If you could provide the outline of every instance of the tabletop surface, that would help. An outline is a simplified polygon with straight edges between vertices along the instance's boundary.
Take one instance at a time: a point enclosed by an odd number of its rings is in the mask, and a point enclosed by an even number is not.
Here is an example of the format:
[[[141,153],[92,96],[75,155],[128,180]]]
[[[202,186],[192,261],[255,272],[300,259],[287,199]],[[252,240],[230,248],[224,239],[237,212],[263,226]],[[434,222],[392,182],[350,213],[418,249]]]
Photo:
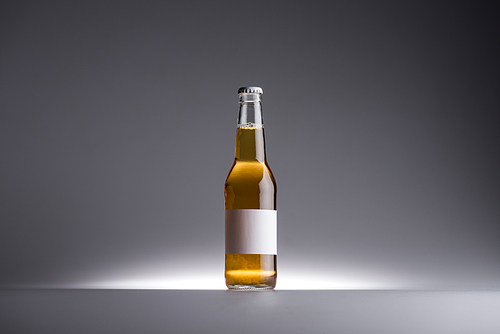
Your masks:
[[[9,289],[0,291],[0,333],[222,333],[473,333],[500,333],[500,291],[419,291],[397,290],[283,290],[254,292],[250,291],[172,290],[91,290],[37,289]]]

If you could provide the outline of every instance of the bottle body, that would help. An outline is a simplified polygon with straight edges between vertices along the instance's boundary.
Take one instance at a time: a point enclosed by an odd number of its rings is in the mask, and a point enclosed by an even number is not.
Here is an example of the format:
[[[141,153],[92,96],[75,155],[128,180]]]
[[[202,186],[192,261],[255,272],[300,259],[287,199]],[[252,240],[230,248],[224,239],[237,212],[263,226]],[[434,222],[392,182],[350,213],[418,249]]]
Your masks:
[[[276,234],[277,224],[276,197],[277,191],[276,182],[265,157],[265,142],[262,121],[261,109],[253,105],[247,106],[247,112],[260,114],[253,118],[243,119],[241,109],[246,107],[241,105],[236,139],[235,160],[226,180],[225,186],[226,246],[225,270],[226,286],[230,289],[273,289],[276,284],[277,272],[276,268],[277,246]],[[257,120],[257,124],[248,120]]]

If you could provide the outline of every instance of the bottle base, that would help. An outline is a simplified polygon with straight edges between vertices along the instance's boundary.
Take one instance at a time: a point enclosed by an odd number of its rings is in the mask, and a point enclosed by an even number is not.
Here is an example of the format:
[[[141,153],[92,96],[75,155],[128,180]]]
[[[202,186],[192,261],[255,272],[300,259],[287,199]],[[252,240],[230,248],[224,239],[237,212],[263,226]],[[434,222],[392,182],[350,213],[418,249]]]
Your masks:
[[[277,274],[276,273],[276,255],[272,254],[226,254],[225,269],[224,278],[225,276],[225,284],[229,290],[266,290],[273,289],[276,285]]]
[[[227,285],[228,289],[231,290],[273,290],[274,288],[273,286],[263,285]]]

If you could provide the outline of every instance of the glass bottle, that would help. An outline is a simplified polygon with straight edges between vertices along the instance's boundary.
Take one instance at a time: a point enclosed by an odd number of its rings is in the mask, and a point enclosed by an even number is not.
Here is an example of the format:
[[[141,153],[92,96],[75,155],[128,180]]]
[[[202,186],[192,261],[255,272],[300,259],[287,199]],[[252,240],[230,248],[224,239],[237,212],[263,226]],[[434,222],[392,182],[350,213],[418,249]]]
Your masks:
[[[273,289],[276,284],[277,270],[276,266],[277,248],[277,218],[276,201],[277,189],[275,180],[266,160],[266,155],[262,111],[262,97],[263,92],[260,87],[242,87],[238,90],[239,98],[239,109],[236,138],[235,159],[225,183],[225,244],[226,248],[225,263],[225,272],[226,286],[230,289]]]

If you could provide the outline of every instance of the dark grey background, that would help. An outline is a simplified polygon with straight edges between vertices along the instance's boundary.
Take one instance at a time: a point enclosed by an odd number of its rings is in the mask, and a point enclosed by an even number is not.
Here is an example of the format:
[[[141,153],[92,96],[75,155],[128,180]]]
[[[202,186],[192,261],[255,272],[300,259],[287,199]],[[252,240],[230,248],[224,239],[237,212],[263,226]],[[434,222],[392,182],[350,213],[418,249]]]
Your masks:
[[[278,181],[279,235],[279,288],[500,288],[500,223],[499,12],[492,2],[459,2],[251,1],[149,1],[125,2],[4,1],[0,6],[0,222],[0,287],[176,287],[223,288],[223,183],[233,159],[238,86],[257,85],[263,86],[268,159]]]

